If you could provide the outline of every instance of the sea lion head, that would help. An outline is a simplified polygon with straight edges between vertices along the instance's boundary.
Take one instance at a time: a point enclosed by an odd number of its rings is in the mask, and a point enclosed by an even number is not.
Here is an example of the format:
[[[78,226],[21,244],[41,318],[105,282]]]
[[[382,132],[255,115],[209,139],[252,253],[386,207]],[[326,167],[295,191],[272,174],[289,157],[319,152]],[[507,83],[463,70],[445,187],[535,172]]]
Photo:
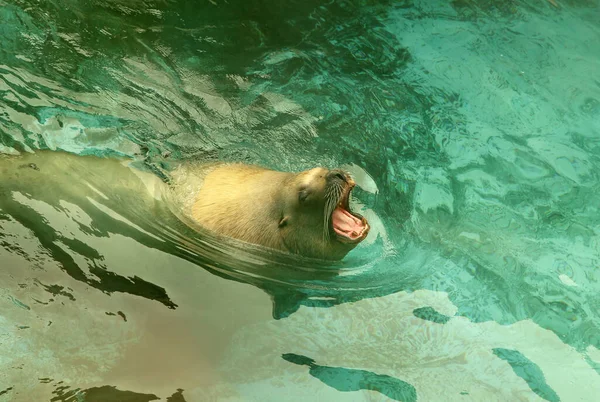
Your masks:
[[[368,222],[364,217],[350,209],[349,200],[351,192],[355,185],[354,181],[348,173],[339,169],[331,170],[319,167],[292,175],[285,188],[280,204],[282,209],[278,227],[283,242],[289,251],[309,257],[331,260],[340,260],[359,243],[366,238],[370,228]]]

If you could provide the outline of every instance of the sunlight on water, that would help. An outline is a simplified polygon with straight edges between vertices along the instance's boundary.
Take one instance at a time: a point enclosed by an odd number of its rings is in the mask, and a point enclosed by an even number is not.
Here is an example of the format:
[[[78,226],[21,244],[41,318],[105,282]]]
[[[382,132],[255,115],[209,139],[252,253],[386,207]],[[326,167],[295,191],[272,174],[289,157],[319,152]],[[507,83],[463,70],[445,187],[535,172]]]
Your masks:
[[[465,0],[448,2],[390,1],[290,2],[76,1],[9,0],[0,3],[0,333],[0,400],[152,400],[159,397],[176,401],[441,400],[593,400],[600,391],[600,179],[600,80],[600,9],[595,2],[570,0],[499,2]],[[299,171],[319,165],[348,168],[359,183],[352,200],[374,227],[368,239],[337,265],[278,256],[264,249],[219,242],[208,233],[196,231],[161,188],[178,165],[196,161],[233,160],[259,164],[278,170]]]

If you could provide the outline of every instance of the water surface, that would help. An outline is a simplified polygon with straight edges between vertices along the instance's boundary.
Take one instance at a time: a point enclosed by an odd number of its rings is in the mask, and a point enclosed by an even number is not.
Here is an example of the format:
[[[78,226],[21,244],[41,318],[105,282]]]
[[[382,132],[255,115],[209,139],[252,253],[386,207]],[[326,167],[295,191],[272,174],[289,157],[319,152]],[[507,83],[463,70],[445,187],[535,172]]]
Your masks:
[[[0,400],[155,400],[218,401],[393,400],[594,400],[600,391],[600,201],[600,80],[600,7],[593,1],[429,2],[203,1],[9,1],[0,2],[0,349]],[[278,264],[263,254],[221,247],[183,225],[166,205],[146,194],[134,171],[116,164],[115,160],[133,160],[136,168],[159,177],[181,161],[222,159],[251,162],[282,170],[302,170],[316,165],[349,167],[364,179],[353,200],[369,212],[378,229],[333,271],[291,260]],[[109,170],[95,171],[74,156],[96,155],[114,163]],[[42,158],[43,151],[72,154],[30,167],[20,165]]]

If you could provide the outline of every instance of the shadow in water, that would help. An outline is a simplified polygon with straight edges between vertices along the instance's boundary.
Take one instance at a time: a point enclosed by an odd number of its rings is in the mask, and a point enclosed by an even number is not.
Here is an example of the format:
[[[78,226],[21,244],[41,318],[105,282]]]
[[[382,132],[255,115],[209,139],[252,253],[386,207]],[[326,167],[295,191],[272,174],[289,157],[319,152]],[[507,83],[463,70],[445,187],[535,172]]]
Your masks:
[[[413,310],[413,315],[418,318],[428,321],[440,324],[446,324],[451,318],[451,317],[441,314],[431,307],[424,307],[418,308]]]
[[[13,387],[9,387],[1,391],[0,392],[0,396],[1,396],[8,393],[9,392],[13,389]]]
[[[304,356],[290,353],[282,354],[282,358],[287,361],[299,365],[305,365],[309,367],[309,374],[329,386],[339,391],[346,392],[365,390],[376,391],[394,400],[408,402],[417,401],[417,394],[415,389],[412,385],[401,380],[390,376],[377,374],[370,371],[317,365],[314,360]]]
[[[493,352],[495,355],[509,363],[516,375],[524,379],[532,391],[544,399],[551,402],[557,402],[561,400],[556,393],[546,382],[543,372],[538,365],[530,360],[517,350],[513,350],[501,348],[494,348]]]
[[[114,386],[107,385],[85,389],[76,388],[72,389],[61,381],[54,384],[55,388],[52,393],[55,396],[51,398],[50,402],[148,402],[162,399],[153,394],[148,394],[118,389]],[[165,399],[168,402],[186,402],[182,389],[178,389],[175,393]],[[47,378],[41,378],[40,382],[45,383],[49,383],[54,380]]]

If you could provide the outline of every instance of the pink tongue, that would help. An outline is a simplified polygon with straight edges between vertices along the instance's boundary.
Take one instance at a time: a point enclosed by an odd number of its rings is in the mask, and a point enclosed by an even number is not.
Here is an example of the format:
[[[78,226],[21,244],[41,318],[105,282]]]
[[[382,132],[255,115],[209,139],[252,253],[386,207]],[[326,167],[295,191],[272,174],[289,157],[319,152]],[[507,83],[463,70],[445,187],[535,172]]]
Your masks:
[[[343,236],[347,237],[351,239],[355,239],[361,236],[365,228],[365,226],[361,220],[355,217],[346,210],[338,206],[332,213],[332,221],[335,232]]]

